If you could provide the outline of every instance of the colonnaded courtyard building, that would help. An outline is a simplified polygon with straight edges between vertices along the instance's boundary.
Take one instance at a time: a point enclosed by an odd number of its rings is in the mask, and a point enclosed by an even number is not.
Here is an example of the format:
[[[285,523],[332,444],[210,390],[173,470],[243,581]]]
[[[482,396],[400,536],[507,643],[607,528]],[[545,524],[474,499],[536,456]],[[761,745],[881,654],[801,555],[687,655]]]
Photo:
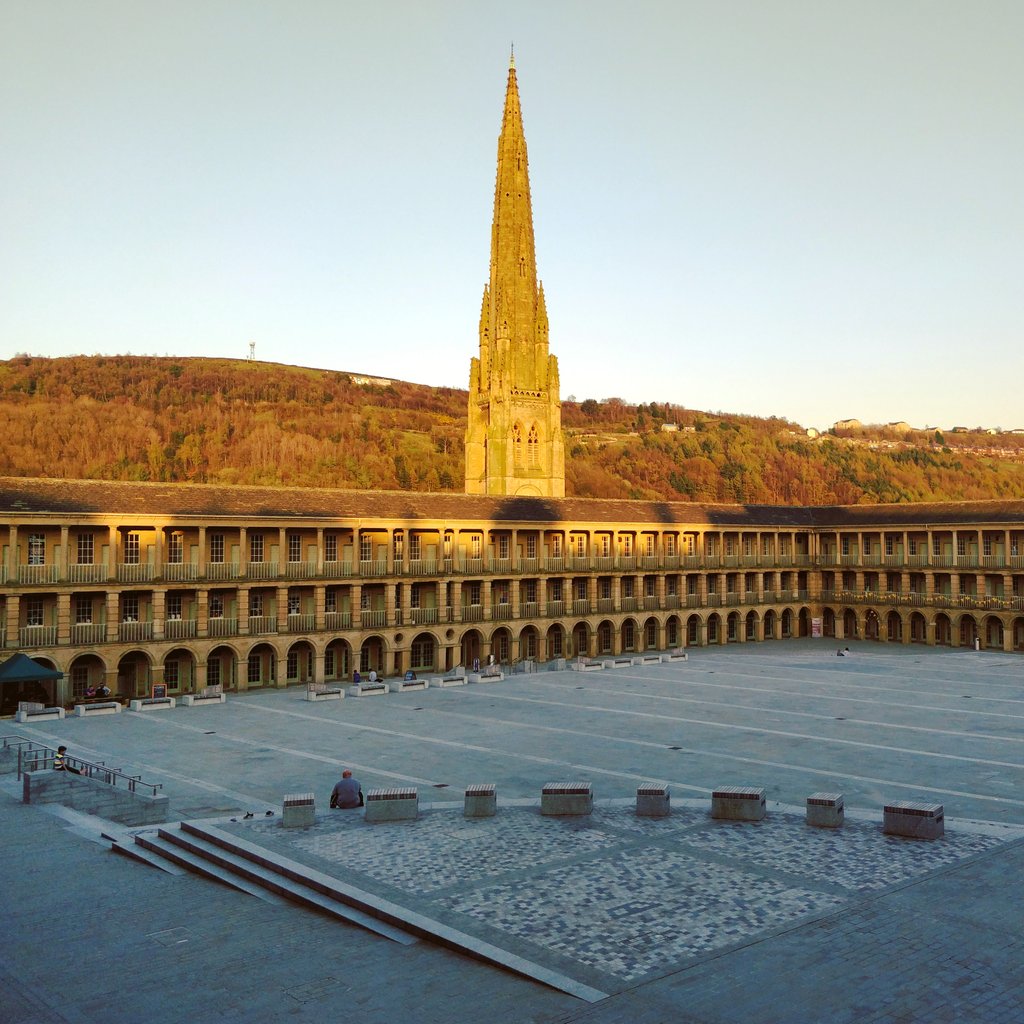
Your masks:
[[[464,494],[254,488],[9,478],[1,480],[0,644],[65,673],[46,699],[67,704],[101,681],[121,696],[144,696],[160,683],[173,695],[215,685],[238,689],[350,679],[354,671],[435,673],[490,660],[526,670],[572,658],[804,637],[1024,651],[1024,501],[804,508],[581,499],[565,496],[557,359],[549,353],[545,297],[537,276],[526,150],[515,70],[511,65],[499,141],[489,277],[481,305],[479,356],[471,360]]]

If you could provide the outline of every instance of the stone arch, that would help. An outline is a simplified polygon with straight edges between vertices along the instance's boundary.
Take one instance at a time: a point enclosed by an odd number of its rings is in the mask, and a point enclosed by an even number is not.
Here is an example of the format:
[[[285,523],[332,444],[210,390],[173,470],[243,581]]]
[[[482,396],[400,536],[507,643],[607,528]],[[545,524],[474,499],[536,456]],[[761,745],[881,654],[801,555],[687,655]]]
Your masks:
[[[330,681],[347,680],[350,676],[353,660],[351,646],[347,640],[336,637],[327,643],[324,653],[324,681]]]
[[[688,645],[699,645],[701,642],[701,629],[702,621],[699,615],[695,614],[691,614],[688,618],[686,624],[686,639]]]
[[[522,660],[536,661],[540,659],[540,633],[535,625],[527,625],[519,633],[519,655]]]
[[[379,677],[384,675],[386,670],[386,657],[388,646],[385,638],[379,634],[372,634],[364,639],[360,648],[359,657],[359,663],[356,667],[363,675],[375,670]]]
[[[538,429],[536,423],[532,423],[529,429],[527,437],[527,467],[530,469],[537,469],[540,465],[540,459],[539,452],[540,446]]]
[[[745,640],[757,640],[757,635],[758,615],[754,610],[750,610],[745,617],[744,624]]]
[[[859,637],[859,628],[856,614],[854,610],[850,608],[843,609],[843,630],[844,638],[849,639]]]
[[[106,666],[102,658],[97,653],[82,653],[73,659],[68,668],[66,683],[71,700],[84,697],[85,691],[88,686],[98,686],[106,681]],[[119,686],[114,691],[119,694],[123,692]],[[136,696],[134,691],[125,695]],[[42,662],[42,658],[33,660]]]
[[[590,645],[591,629],[587,622],[582,621],[576,623],[572,630],[572,654],[575,656],[588,656]]]
[[[522,468],[524,464],[523,437],[523,429],[521,424],[517,421],[512,426],[511,435],[511,439],[513,455],[513,463],[515,468]]]
[[[824,636],[834,638],[836,634],[836,620],[835,611],[830,607],[824,607],[822,615],[822,631]]]
[[[987,649],[1002,650],[1004,645],[1004,624],[1000,617],[993,615],[989,615],[983,620],[981,633],[982,639],[982,646]]]
[[[152,679],[152,662],[146,651],[134,650],[125,653],[119,660],[117,668],[117,684],[114,688],[116,693],[131,697],[144,697],[150,695]]]
[[[611,620],[603,620],[598,626],[596,632],[596,646],[598,654],[609,654],[613,653],[613,642],[614,628]]]
[[[237,688],[238,680],[238,654],[231,644],[220,644],[208,653],[206,661],[206,682],[208,686],[221,685],[225,690]]]
[[[655,650],[659,648],[659,639],[660,625],[656,617],[650,616],[645,621],[643,625],[642,642],[642,650]]]
[[[409,668],[414,672],[431,672],[437,670],[437,662],[438,642],[436,637],[429,631],[422,631],[413,638],[410,648],[410,655]]]
[[[769,608],[765,611],[763,619],[763,640],[772,640],[776,638],[776,631],[778,623],[778,617],[774,609]]]
[[[1013,647],[1016,650],[1024,650],[1024,617],[1019,617],[1014,619],[1012,625]]]
[[[868,640],[878,641],[881,637],[881,629],[879,617],[874,608],[868,608],[865,614],[864,623],[864,637]]]
[[[490,640],[491,654],[496,662],[508,664],[513,658],[512,632],[507,626],[500,626],[492,632]]]
[[[465,631],[460,638],[460,653],[461,663],[465,668],[473,670],[474,666],[478,671],[482,658],[483,643],[481,634],[478,629],[472,628]]]
[[[163,659],[163,680],[169,691],[178,692],[188,692],[196,690],[197,662],[194,652],[184,647],[178,647],[167,653]]]
[[[548,628],[546,636],[546,655],[547,659],[564,658],[566,655],[566,637],[565,630],[561,623],[554,623]]]
[[[809,637],[811,632],[810,625],[810,610],[806,607],[801,607],[797,617],[797,635],[802,638]]]
[[[666,619],[665,626],[665,641],[668,648],[676,648],[683,645],[682,636],[682,624],[678,615],[673,614]]]
[[[952,646],[953,638],[953,629],[950,617],[944,613],[939,613],[935,618],[935,645]]]
[[[739,642],[741,639],[741,617],[739,611],[733,611],[728,614],[726,621],[726,639],[728,643]]]
[[[247,689],[276,686],[277,669],[277,653],[275,649],[270,643],[264,641],[254,644],[247,653],[244,669],[245,677],[245,685]]]
[[[706,624],[707,644],[716,644],[720,642],[722,632],[721,623],[721,618],[719,613],[715,612],[708,616]]]
[[[793,636],[793,613],[791,608],[786,608],[781,612],[780,619],[780,631],[782,639],[787,639]]]
[[[918,611],[911,612],[909,626],[911,643],[927,643],[927,622],[924,615]]]
[[[315,650],[312,643],[305,639],[298,639],[288,647],[285,664],[286,679],[288,683],[307,683],[315,679]]]
[[[897,610],[891,610],[886,617],[886,637],[889,642],[902,642],[903,636],[903,619]]]
[[[622,621],[620,628],[620,650],[623,652],[633,652],[637,650],[638,646],[637,625],[635,619],[628,617]]]
[[[972,614],[963,614],[959,620],[959,645],[965,647],[973,647],[976,638],[980,638],[980,633],[977,622]]]

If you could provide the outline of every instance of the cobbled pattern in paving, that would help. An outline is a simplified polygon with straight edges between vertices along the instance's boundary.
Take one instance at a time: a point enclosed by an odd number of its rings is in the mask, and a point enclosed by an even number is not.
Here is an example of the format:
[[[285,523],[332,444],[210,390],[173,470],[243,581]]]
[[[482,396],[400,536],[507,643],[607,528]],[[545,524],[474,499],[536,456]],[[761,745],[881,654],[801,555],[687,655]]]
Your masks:
[[[796,814],[774,813],[760,823],[712,822],[706,812],[680,807],[665,819],[638,818],[630,807],[603,807],[584,819],[542,817],[535,808],[509,807],[492,819],[466,820],[459,810],[428,810],[413,822],[368,826],[359,813],[322,814],[309,829],[287,830],[274,820],[228,826],[256,842],[370,891],[376,882],[404,894],[417,913],[435,914],[473,935],[484,929],[489,942],[506,935],[509,947],[543,964],[547,952],[562,966],[575,963],[591,978],[604,976],[609,990],[667,973],[704,956],[857,902],[858,896],[917,879],[1014,838],[948,828],[944,839],[930,842],[886,837],[878,824],[849,821],[841,830],[812,829]]]

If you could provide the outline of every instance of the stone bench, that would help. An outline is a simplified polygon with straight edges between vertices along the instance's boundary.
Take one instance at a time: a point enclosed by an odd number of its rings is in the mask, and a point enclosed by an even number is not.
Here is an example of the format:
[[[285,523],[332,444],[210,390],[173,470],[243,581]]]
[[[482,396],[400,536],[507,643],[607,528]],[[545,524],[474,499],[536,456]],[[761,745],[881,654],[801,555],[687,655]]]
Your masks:
[[[675,661],[684,661],[688,660],[688,653],[681,649],[676,649],[661,655],[661,660],[663,663],[667,663]]]
[[[611,670],[631,667],[633,663],[633,657],[612,657],[603,659],[602,664],[604,669]]]
[[[403,678],[389,683],[388,687],[391,693],[400,693],[408,691],[413,691],[426,690],[430,684],[426,678],[419,678],[408,680]]]
[[[481,818],[495,816],[496,812],[496,784],[474,784],[466,787],[464,801],[464,818]]]
[[[631,660],[632,666],[639,666],[662,663],[662,657],[660,653],[658,654],[651,654],[635,656]]]
[[[186,694],[182,696],[182,704],[187,707],[206,706],[211,706],[215,704],[223,704],[227,702],[227,698],[225,694]]]
[[[313,792],[297,794],[287,794],[283,797],[282,808],[282,825],[287,828],[308,827],[315,824],[315,797]]]
[[[884,806],[883,819],[883,830],[885,834],[912,838],[937,839],[944,835],[944,809],[942,804],[919,804],[907,801],[898,801]]]
[[[175,709],[176,701],[174,697],[149,697],[151,698],[131,699],[129,706],[129,710],[137,713],[145,713],[155,711]]]
[[[431,677],[429,681],[429,686],[438,688],[455,687],[467,685],[467,680],[465,676],[457,675],[450,675],[439,677]]]
[[[418,790],[414,787],[392,787],[369,790],[365,797],[365,810],[364,821],[372,823],[411,820],[418,818]]]
[[[638,785],[636,792],[636,816],[653,817],[664,817],[670,815],[670,796],[668,782],[651,782]]]
[[[348,696],[355,697],[360,697],[386,694],[389,692],[387,684],[380,680],[374,682],[364,681],[351,685],[347,691]]]
[[[473,684],[478,683],[486,683],[499,682],[504,680],[504,673],[500,670],[488,671],[486,669],[478,673],[470,673],[467,678],[469,683]]]
[[[19,709],[15,715],[15,723],[33,723],[54,720],[62,720],[67,716],[64,707],[43,707],[36,709]]]
[[[340,687],[320,685],[307,686],[304,700],[313,701],[343,699],[345,695],[344,690]]]
[[[806,824],[813,827],[838,828],[844,824],[844,798],[842,793],[817,792],[810,795],[806,801]]]
[[[122,712],[122,705],[117,701],[103,701],[99,702],[76,704],[74,707],[74,717],[85,717],[94,715],[115,714]]]
[[[552,816],[587,815],[593,811],[593,796],[592,783],[585,781],[575,782],[554,782],[543,785],[541,797],[541,815]]]
[[[718,819],[748,821],[760,821],[766,816],[765,789],[736,786],[728,786],[713,790],[711,817]]]
[[[601,662],[591,661],[587,660],[583,661],[578,660],[571,663],[571,669],[574,671],[584,672],[589,671],[599,671],[603,670],[604,666]]]

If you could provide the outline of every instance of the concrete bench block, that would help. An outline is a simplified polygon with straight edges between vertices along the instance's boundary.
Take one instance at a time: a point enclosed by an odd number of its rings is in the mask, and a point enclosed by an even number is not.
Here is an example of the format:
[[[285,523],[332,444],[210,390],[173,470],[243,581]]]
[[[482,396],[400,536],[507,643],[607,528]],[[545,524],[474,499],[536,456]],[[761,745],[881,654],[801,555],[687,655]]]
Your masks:
[[[842,793],[817,792],[810,795],[806,802],[806,824],[813,827],[836,828],[842,827],[844,820],[844,798]]]
[[[470,673],[467,678],[469,683],[473,684],[478,683],[490,683],[504,681],[504,674],[501,670],[492,672],[484,671],[477,673]]]
[[[941,838],[944,834],[944,809],[942,804],[919,804],[908,801],[899,801],[884,806],[883,821],[883,830],[885,834],[914,838],[931,839]]]
[[[642,655],[633,657],[631,661],[633,666],[640,666],[656,664],[661,664],[662,660],[661,654],[653,654],[649,655]]]
[[[227,702],[227,698],[225,694],[208,695],[196,694],[184,694],[181,699],[184,706],[191,707],[197,707],[219,705]]]
[[[308,827],[315,824],[315,797],[313,792],[297,794],[288,794],[283,797],[282,808],[282,818],[283,826],[287,828]]]
[[[661,661],[665,663],[688,660],[688,655],[685,651],[677,650],[673,650],[673,651],[661,654]]]
[[[345,695],[344,690],[339,687],[322,687],[320,688],[307,688],[305,696],[305,701],[317,701],[343,699]]]
[[[731,786],[717,789],[713,791],[711,817],[718,819],[748,821],[762,820],[766,815],[766,807],[765,792],[763,788]]]
[[[387,684],[381,681],[370,683],[365,681],[358,684],[354,684],[348,688],[347,693],[349,697],[363,697],[387,694],[389,692]]]
[[[604,667],[603,663],[586,661],[585,662],[573,661],[570,666],[573,671],[585,672],[588,671],[602,671]]]
[[[631,667],[634,660],[630,657],[622,658],[605,658],[602,662],[603,668],[607,670],[611,670]]]
[[[669,787],[666,782],[653,782],[643,784],[637,787],[636,796],[636,816],[653,817],[665,817],[671,813]]]
[[[439,688],[455,687],[467,685],[467,679],[463,676],[445,676],[443,677],[431,677],[428,684],[432,687]]]
[[[86,717],[95,715],[116,714],[122,712],[122,707],[120,703],[116,701],[88,704],[76,704],[74,707],[74,713],[75,717]]]
[[[466,787],[464,802],[464,818],[479,818],[495,816],[496,812],[496,784],[476,784]]]
[[[414,787],[394,787],[369,790],[365,797],[365,810],[364,821],[373,823],[414,820],[418,817],[418,790]]]
[[[35,723],[54,720],[62,720],[67,716],[64,707],[50,707],[31,711],[21,710],[17,711],[15,715],[15,723]]]
[[[400,693],[408,691],[414,691],[427,690],[429,683],[427,678],[408,680],[403,679],[393,681],[387,685],[391,693]]]
[[[176,705],[176,700],[172,697],[165,697],[161,698],[150,698],[134,699],[130,701],[129,710],[133,712],[142,713],[164,710],[174,709]]]
[[[555,782],[546,784],[542,789],[541,802],[541,815],[552,816],[589,815],[593,809],[593,795],[592,784],[586,780],[575,782]]]

